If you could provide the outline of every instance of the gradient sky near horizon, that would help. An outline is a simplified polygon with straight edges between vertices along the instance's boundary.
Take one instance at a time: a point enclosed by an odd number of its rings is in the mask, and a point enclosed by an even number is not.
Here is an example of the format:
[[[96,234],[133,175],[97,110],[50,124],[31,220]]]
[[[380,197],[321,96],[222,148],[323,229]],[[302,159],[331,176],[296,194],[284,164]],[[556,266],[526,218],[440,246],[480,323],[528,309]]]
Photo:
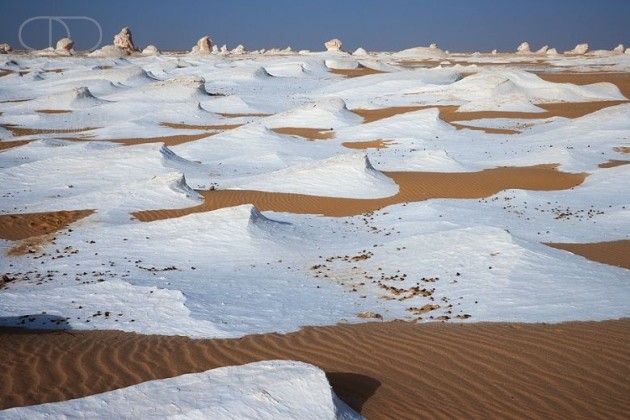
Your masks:
[[[8,42],[16,49],[23,49],[18,35],[23,22],[34,16],[87,16],[98,22],[103,32],[102,45],[111,44],[114,35],[124,26],[131,27],[135,44],[142,48],[151,43],[163,50],[189,50],[202,35],[210,35],[217,45],[227,44],[230,49],[241,43],[248,49],[281,48],[324,50],[323,42],[334,37],[343,40],[343,50],[351,51],[359,47],[374,51],[393,51],[436,43],[443,49],[458,52],[514,51],[522,41],[528,41],[534,50],[545,44],[563,51],[571,49],[578,43],[588,43],[591,49],[612,49],[620,43],[630,46],[630,0],[335,0],[157,0],[149,1],[109,0],[105,1],[71,0],[0,0],[0,43]],[[89,49],[98,41],[98,29],[90,21],[66,20],[76,49]],[[47,20],[35,20],[23,26],[21,35],[22,41],[32,48],[41,49],[49,46],[49,24]],[[62,25],[52,21],[52,45],[67,34]]]

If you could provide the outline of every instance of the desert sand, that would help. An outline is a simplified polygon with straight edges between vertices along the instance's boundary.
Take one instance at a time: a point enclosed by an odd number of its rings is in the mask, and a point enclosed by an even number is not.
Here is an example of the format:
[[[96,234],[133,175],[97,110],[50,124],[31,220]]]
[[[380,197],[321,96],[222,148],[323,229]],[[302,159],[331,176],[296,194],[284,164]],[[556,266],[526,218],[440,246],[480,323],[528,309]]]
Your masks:
[[[470,323],[383,321],[385,313],[355,312],[356,319],[324,327],[303,326],[298,332],[253,334],[236,339],[194,339],[183,336],[148,335],[103,329],[84,331],[72,328],[73,318],[36,312],[3,317],[4,325],[36,320],[51,329],[40,330],[0,327],[0,409],[78,398],[157,379],[257,361],[279,359],[305,361],[323,369],[336,394],[365,418],[627,418],[630,408],[630,319],[553,323],[474,322]],[[485,166],[483,170],[437,171],[377,170],[398,187],[398,193],[383,198],[361,198],[230,188],[189,188],[183,176],[167,186],[170,192],[183,192],[189,201],[166,208],[144,204],[143,210],[121,212],[134,230],[156,222],[243,205],[253,205],[252,215],[267,211],[292,215],[319,215],[334,218],[364,216],[366,226],[372,213],[394,205],[407,218],[401,206],[436,199],[483,201],[505,191],[570,192],[601,178],[630,162],[613,155],[604,157],[592,164],[594,173],[564,169],[551,152],[544,164],[516,163],[521,166]],[[521,135],[541,120],[559,117],[574,120],[629,103],[619,98],[604,100],[531,103],[545,112],[481,110],[463,111],[456,105],[421,101],[373,108],[345,107],[331,118],[332,124],[269,125],[269,131],[311,148],[338,141],[341,150],[354,149],[366,153],[391,151],[410,135],[400,135],[398,139],[378,136],[348,142],[339,132],[352,133],[346,119],[358,118],[357,127],[434,107],[445,127],[453,132],[495,135],[498,142]],[[86,124],[71,128],[50,128],[4,123],[0,127],[11,139],[1,138],[0,150],[15,150],[44,136],[85,144],[97,140],[130,146],[161,142],[188,165],[211,159],[196,156],[196,149],[176,149],[214,138],[275,116],[276,110],[261,110],[243,100],[224,111],[196,115],[200,122],[217,116],[219,123],[180,122],[179,116],[157,121],[157,129],[196,131],[143,137],[141,129],[121,138],[91,134],[103,128]],[[76,227],[72,224],[102,212],[88,207],[78,210],[0,213],[0,239],[7,241],[6,258],[44,258],[47,247]],[[535,244],[583,267],[606,265],[621,277],[624,269],[630,269],[630,240],[614,238],[587,242],[539,241]],[[630,98],[630,73],[605,71],[559,71],[540,57],[507,64],[508,68],[523,68],[550,82],[583,86],[601,82],[613,83],[626,98]],[[260,87],[294,75],[292,65],[271,64],[280,76],[247,68],[235,83]],[[387,73],[360,64],[352,70],[326,68],[324,78],[352,82]],[[72,116],[77,110],[45,106],[31,111],[41,118]],[[139,256],[134,264],[152,275],[189,275],[180,268],[141,268]],[[509,127],[468,125],[473,120],[525,120]],[[440,59],[396,61],[398,67],[436,67]],[[503,67],[471,57],[452,57],[451,64]],[[204,112],[197,92],[180,103],[192,103],[194,112]],[[617,136],[615,153],[630,153],[626,137]],[[277,239],[272,234],[255,226],[247,244],[264,235]],[[248,216],[245,232],[258,222],[275,223],[260,216]],[[414,299],[406,310],[417,315],[426,311]],[[556,219],[571,215],[550,200]],[[590,220],[592,215],[605,213],[592,207],[578,217]],[[0,292],[16,293],[15,288],[2,278]],[[239,270],[248,264],[247,248],[236,265]],[[209,93],[218,102],[237,94]],[[579,165],[581,156],[574,161],[559,153],[564,163]],[[149,293],[172,288],[170,283],[155,286]],[[177,111],[179,103],[165,104],[167,111]],[[364,251],[352,263],[373,257]],[[219,165],[203,174],[211,180]],[[518,198],[504,196],[506,207]],[[514,205],[514,215],[528,207]],[[9,77],[14,71],[0,71],[0,77]],[[500,281],[515,281],[509,272]],[[381,155],[371,154],[371,162],[377,162]],[[536,298],[532,298],[531,311],[536,312]],[[459,80],[470,75],[463,69]],[[175,158],[171,170],[179,170]],[[101,64],[101,71],[112,68]]]
[[[255,335],[236,340],[193,340],[186,337],[148,336],[112,331],[60,331],[38,332],[9,329],[0,329],[0,373],[4,379],[0,384],[0,408],[64,400],[120,388],[144,381],[262,360],[283,359],[304,361],[323,368],[336,394],[368,419],[489,417],[512,418],[624,418],[629,411],[630,377],[630,320],[553,324],[481,324],[458,325],[436,324],[421,325],[403,322],[374,323],[305,328],[296,333]]]

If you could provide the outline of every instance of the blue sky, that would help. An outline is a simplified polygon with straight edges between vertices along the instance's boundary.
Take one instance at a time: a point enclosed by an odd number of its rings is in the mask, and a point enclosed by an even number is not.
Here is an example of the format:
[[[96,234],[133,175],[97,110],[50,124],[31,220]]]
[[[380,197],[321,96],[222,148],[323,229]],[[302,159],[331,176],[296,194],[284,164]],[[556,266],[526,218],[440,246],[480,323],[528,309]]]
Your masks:
[[[143,47],[151,43],[164,50],[190,49],[202,35],[210,35],[218,45],[226,44],[231,48],[241,43],[248,49],[254,49],[290,46],[294,49],[323,50],[323,42],[334,37],[341,39],[345,50],[353,50],[360,46],[369,50],[392,51],[436,42],[441,48],[459,52],[490,51],[495,48],[501,51],[514,51],[521,41],[528,41],[533,49],[547,44],[561,51],[573,48],[577,43],[587,42],[592,49],[612,49],[618,44],[630,45],[630,0],[315,0],[163,0],[143,1],[121,0],[0,0],[0,43],[7,42],[15,48],[21,48],[18,34],[21,24],[32,16],[86,16],[96,20],[103,30],[103,44],[112,43],[113,36],[124,26],[131,27],[136,45]],[[67,24],[77,49],[88,49],[98,41],[98,30],[89,21],[67,20]],[[48,20],[31,21],[22,29],[22,41],[34,48],[47,48],[49,40]],[[51,29],[53,42],[65,36],[65,29],[54,21]]]

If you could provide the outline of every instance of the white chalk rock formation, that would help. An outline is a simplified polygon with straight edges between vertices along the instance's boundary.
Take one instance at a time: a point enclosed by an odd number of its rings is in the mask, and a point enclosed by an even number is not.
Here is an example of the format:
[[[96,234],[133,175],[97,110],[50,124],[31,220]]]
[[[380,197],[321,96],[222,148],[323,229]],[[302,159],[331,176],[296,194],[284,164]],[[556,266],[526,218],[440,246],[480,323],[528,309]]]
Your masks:
[[[142,52],[143,55],[157,55],[161,54],[160,50],[154,45],[148,45]]]
[[[357,56],[366,56],[368,55],[367,51],[363,48],[359,47],[352,53],[352,55]]]
[[[497,49],[493,49],[491,52],[492,56],[493,55],[499,54],[498,53]]]
[[[558,55],[558,51],[554,48],[551,48],[546,51],[546,55],[550,56],[557,55]]]
[[[626,47],[625,54],[630,54],[630,47],[628,47],[627,49]]]
[[[12,47],[8,44],[6,43],[2,43],[4,44],[0,44],[0,54],[6,54],[11,51],[12,51]]]
[[[213,45],[211,50],[212,54],[218,54],[219,52],[219,47],[217,45]]]
[[[213,50],[213,46],[212,39],[208,36],[204,36],[198,40],[196,45],[192,48],[191,53],[194,54],[202,54],[200,55],[210,54]]]
[[[625,49],[623,44],[619,44],[618,46],[613,49],[613,52],[619,54],[625,53],[624,52]]]
[[[132,35],[131,31],[128,27],[124,27],[119,33],[114,36],[114,46],[119,49],[129,54],[133,53],[133,52],[137,51],[132,39]]]
[[[538,54],[546,54],[549,49],[549,46],[547,45],[545,45],[539,49],[534,53]]]
[[[61,55],[71,55],[73,51],[73,49],[74,41],[69,38],[61,38],[56,44],[55,52]]]
[[[128,55],[128,53],[115,47],[114,45],[106,45],[99,49],[98,49],[88,54],[88,57],[111,58],[120,58],[124,56]]]
[[[232,53],[230,54],[236,54],[236,55],[240,54],[244,54],[245,53],[245,49],[243,45],[241,44],[240,44],[230,52]]]
[[[528,42],[522,42],[517,48],[517,53],[522,54],[526,54],[531,53],[530,44],[529,46]]]
[[[224,55],[228,54],[229,52],[227,45],[224,44],[220,49],[220,53]]]
[[[580,55],[584,55],[588,50],[589,46],[587,43],[582,43],[584,44],[579,44],[572,50],[567,53],[571,54]]]
[[[340,51],[341,49],[342,43],[343,42],[338,39],[335,38],[325,42],[324,46],[326,47],[327,51]]]
[[[429,49],[435,50],[439,48],[438,47],[436,43],[433,43],[429,45]]]

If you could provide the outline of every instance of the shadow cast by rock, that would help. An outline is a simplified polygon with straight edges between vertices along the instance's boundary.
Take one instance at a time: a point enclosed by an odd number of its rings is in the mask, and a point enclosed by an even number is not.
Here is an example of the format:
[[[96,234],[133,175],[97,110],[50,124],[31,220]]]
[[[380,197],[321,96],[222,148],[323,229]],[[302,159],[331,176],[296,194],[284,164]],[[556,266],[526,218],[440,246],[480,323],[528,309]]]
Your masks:
[[[44,313],[32,314],[7,317],[0,317],[0,327],[18,328],[32,330],[45,330],[49,331],[54,330],[68,330],[72,329],[69,324],[68,319],[57,315],[52,315]]]
[[[381,382],[371,377],[362,374],[341,372],[326,372],[326,375],[336,395],[355,411],[360,413],[364,404],[376,391],[380,387]]]

